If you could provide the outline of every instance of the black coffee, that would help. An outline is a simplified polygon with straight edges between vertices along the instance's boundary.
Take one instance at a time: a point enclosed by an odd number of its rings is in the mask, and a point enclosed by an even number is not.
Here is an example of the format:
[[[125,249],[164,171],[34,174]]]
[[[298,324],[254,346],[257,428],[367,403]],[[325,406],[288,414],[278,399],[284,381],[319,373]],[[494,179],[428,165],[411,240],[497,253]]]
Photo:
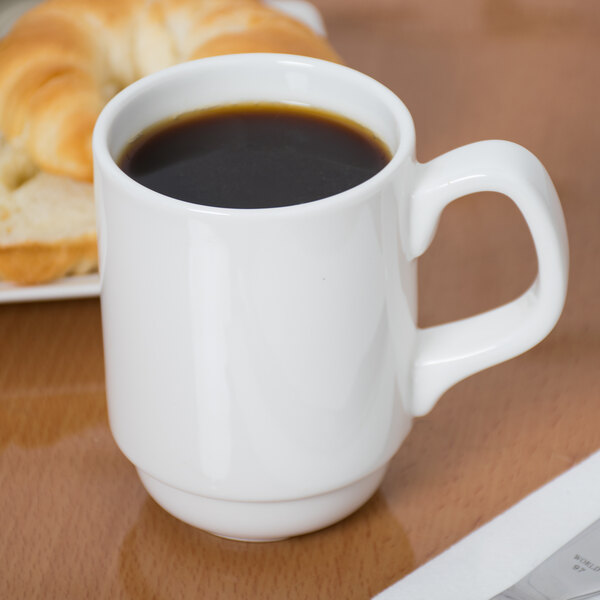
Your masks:
[[[261,208],[293,205],[321,199],[349,189],[367,180],[383,168],[390,161],[390,153],[383,143],[365,128],[342,117],[309,108],[274,104],[257,104],[223,107],[190,113],[152,127],[130,143],[119,161],[122,170],[144,186],[171,197],[198,204],[232,208]]]

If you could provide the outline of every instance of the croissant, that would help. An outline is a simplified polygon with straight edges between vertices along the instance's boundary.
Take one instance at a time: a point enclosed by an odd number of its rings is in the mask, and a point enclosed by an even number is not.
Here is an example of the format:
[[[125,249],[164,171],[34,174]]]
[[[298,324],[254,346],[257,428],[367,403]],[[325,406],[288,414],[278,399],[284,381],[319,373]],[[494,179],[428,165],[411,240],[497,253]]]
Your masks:
[[[27,163],[26,175],[11,175],[10,168],[0,169],[0,277],[23,283],[34,283],[51,280],[70,273],[81,273],[97,267],[97,260],[89,258],[95,251],[95,226],[79,218],[76,205],[66,209],[65,218],[74,211],[76,221],[88,223],[66,234],[52,235],[43,224],[44,240],[37,239],[37,229],[28,228],[30,205],[52,215],[54,204],[40,209],[43,193],[33,179],[52,174],[54,179],[43,178],[53,204],[64,190],[81,196],[81,203],[93,215],[91,184],[73,187],[61,178],[91,183],[93,174],[91,139],[95,121],[107,101],[121,89],[143,76],[177,63],[213,55],[247,52],[279,52],[304,55],[339,62],[339,57],[325,38],[298,21],[256,0],[46,0],[23,15],[0,43],[0,150],[6,165]],[[72,245],[79,247],[87,244],[85,255],[79,262],[71,258]],[[23,251],[26,247],[35,249],[36,267],[31,267]],[[36,202],[30,203],[28,189],[35,189]]]
[[[337,56],[324,39],[299,22],[263,5],[257,0],[48,0],[27,13],[0,44],[0,129],[10,141],[16,141],[28,151],[34,162],[44,171],[90,181],[92,176],[91,135],[98,114],[109,99],[119,90],[143,76],[176,63],[212,55],[245,52],[286,52],[336,60]]]

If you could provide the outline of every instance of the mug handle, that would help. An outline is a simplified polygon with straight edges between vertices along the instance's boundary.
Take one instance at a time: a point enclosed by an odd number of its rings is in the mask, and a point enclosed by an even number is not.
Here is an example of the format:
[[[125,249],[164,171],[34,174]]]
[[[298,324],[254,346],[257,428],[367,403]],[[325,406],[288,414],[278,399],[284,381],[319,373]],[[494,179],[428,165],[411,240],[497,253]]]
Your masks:
[[[443,393],[457,382],[477,372],[525,352],[544,338],[554,327],[563,308],[567,290],[568,268],[568,244],[564,217],[556,191],[548,174],[538,159],[523,147],[510,142],[492,140],[475,143],[455,149],[424,164],[417,164],[415,181],[408,208],[408,259],[416,258],[426,250],[433,237],[443,208],[457,198],[476,192],[487,191],[498,192],[509,197],[519,208],[531,232],[537,256],[538,272],[534,283],[524,294],[509,303],[475,316],[437,326],[417,330],[413,368],[411,413],[418,417],[430,411]]]

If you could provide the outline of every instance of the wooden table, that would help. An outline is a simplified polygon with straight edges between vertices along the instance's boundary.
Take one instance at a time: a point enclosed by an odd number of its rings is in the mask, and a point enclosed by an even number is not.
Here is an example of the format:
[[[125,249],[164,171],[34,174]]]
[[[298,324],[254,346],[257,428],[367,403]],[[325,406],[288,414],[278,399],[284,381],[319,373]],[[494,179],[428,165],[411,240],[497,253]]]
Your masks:
[[[553,333],[530,353],[464,381],[448,392],[430,414],[416,421],[379,492],[364,508],[337,526],[298,539],[258,545],[221,540],[176,521],[147,496],[131,466],[116,448],[107,426],[99,305],[97,299],[0,305],[0,598],[138,598],[365,599],[380,591],[600,447],[600,122],[600,5],[597,0],[565,2],[558,0],[370,0],[319,0],[332,40],[349,64],[380,79],[402,97],[415,117],[419,159],[423,162],[455,146],[485,138],[504,138],[524,144],[542,160],[554,179],[565,210],[571,245],[571,279],[565,312]],[[421,326],[473,314],[515,297],[532,281],[536,267],[531,239],[515,208],[507,199],[490,193],[457,200],[443,215],[436,240],[420,262]]]

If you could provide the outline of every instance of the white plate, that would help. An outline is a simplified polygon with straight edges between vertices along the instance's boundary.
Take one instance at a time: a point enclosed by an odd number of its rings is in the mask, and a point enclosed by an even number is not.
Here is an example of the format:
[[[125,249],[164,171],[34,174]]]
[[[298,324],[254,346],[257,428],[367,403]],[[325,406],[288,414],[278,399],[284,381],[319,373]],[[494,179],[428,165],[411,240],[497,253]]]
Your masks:
[[[0,282],[0,304],[5,303],[82,298],[98,296],[100,291],[100,278],[98,273],[88,275],[68,277],[43,285],[21,286],[16,285],[6,282]]]

